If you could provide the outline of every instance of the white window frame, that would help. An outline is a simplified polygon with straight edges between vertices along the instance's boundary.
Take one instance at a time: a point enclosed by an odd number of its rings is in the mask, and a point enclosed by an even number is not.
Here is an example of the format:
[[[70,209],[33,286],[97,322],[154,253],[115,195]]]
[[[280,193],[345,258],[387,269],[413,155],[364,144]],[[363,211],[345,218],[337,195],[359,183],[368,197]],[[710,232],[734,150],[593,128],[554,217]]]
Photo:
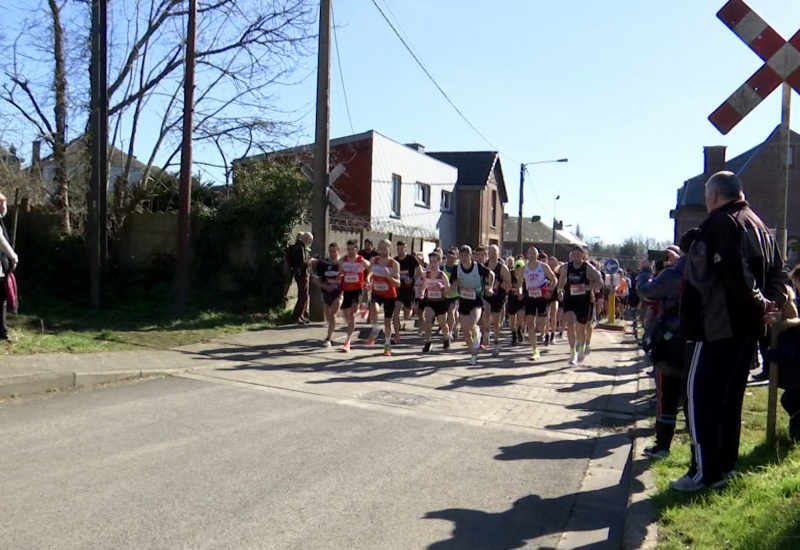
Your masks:
[[[491,190],[491,211],[490,220],[492,229],[497,227],[497,210],[498,194],[496,190]]]
[[[452,212],[452,204],[453,194],[451,191],[443,190],[442,189],[441,194],[440,211],[445,212]]]
[[[396,174],[392,174],[392,194],[391,217],[401,218],[402,198],[402,177]]]
[[[430,208],[431,202],[431,188],[430,184],[423,183],[421,182],[417,182],[415,192],[415,205],[426,208]]]

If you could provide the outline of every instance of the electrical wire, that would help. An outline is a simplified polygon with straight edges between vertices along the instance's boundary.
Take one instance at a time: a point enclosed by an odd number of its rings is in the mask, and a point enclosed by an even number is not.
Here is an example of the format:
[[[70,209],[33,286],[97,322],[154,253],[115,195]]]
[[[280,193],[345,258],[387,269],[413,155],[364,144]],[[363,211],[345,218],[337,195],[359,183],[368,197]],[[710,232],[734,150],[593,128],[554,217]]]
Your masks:
[[[437,82],[428,70],[410,47],[406,41],[393,24],[382,9],[375,0],[371,0],[373,4],[398,38],[409,53],[435,86],[454,109],[460,116],[485,142],[491,146],[493,150],[498,151],[497,147],[477,129],[454,103],[447,94]]]
[[[336,50],[337,62],[340,78],[348,119],[352,134],[355,134],[349,104],[342,67],[338,43],[338,37],[336,27],[333,6],[331,3],[331,13],[333,33],[335,49]]]

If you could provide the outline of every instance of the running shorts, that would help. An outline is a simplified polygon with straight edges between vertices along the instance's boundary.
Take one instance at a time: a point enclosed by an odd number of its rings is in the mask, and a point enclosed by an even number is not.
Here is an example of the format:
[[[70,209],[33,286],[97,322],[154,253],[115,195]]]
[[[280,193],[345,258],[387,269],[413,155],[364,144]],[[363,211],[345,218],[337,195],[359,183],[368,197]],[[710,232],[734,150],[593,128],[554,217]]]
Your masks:
[[[549,300],[543,297],[537,298],[525,297],[525,312],[526,316],[532,316],[537,315],[541,317],[545,317]]]
[[[463,316],[470,315],[473,310],[477,309],[482,308],[483,305],[482,300],[466,300],[460,297],[459,302],[459,314]]]
[[[408,308],[413,307],[416,297],[416,290],[412,287],[399,287],[397,290],[397,302],[402,303],[403,307]]]
[[[436,316],[443,315],[447,313],[449,308],[449,304],[447,300],[420,300],[420,310],[424,311],[425,309],[429,308],[433,311]]]
[[[342,295],[341,289],[336,290],[336,291],[328,293],[329,292],[323,292],[322,295],[323,301],[326,306],[329,306]]]
[[[500,313],[506,304],[506,293],[496,293],[489,297],[485,298],[485,302],[488,304],[489,308],[492,313]]]
[[[384,312],[384,319],[389,319],[393,317],[397,300],[397,298],[388,298],[373,294],[372,297],[372,303],[383,306]]]
[[[343,291],[343,299],[341,307],[344,311],[356,305],[360,304],[362,292],[362,290],[353,290],[349,291]]]
[[[521,295],[513,294],[508,297],[507,306],[507,313],[510,315],[515,315],[525,306],[524,299]]]
[[[584,325],[589,322],[592,306],[588,296],[576,298],[572,297],[565,297],[563,309],[565,313],[570,312],[575,314],[577,322]]]

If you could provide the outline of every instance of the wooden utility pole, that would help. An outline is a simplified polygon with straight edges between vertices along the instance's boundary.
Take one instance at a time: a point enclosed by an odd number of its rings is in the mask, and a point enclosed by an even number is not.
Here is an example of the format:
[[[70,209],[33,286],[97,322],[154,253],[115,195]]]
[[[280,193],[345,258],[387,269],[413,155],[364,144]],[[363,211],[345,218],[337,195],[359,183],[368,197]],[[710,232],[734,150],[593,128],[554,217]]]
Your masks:
[[[519,201],[518,234],[518,254],[523,255],[523,199],[525,164],[520,164],[520,178]]]
[[[107,197],[108,175],[108,105],[107,82],[107,0],[92,0],[91,27],[91,59],[90,74],[91,100],[89,133],[90,151],[90,183],[88,212],[89,216],[89,228],[90,293],[92,306],[98,309],[103,303],[103,285],[107,255]]]
[[[778,194],[779,204],[779,215],[776,234],[776,241],[782,257],[785,261],[787,253],[787,212],[789,185],[789,152],[791,135],[790,128],[791,97],[792,89],[790,85],[784,82],[782,90],[783,94],[782,103],[781,122],[779,136],[778,155],[781,174],[781,189]],[[767,441],[775,441],[778,397],[778,384],[779,368],[777,363],[771,361],[769,368],[768,406],[767,417]],[[772,342],[772,348],[777,344],[777,335],[773,329]]]
[[[180,313],[185,312],[188,289],[190,217],[192,172],[192,144],[194,81],[196,44],[196,0],[189,0],[185,62],[184,97],[183,128],[183,137],[181,157],[180,183],[178,208],[178,243],[175,282],[175,302],[176,310]]]
[[[321,0],[320,7],[316,122],[312,203],[312,232],[314,239],[312,250],[322,260],[325,256],[328,234],[328,200],[327,196],[329,179],[329,158],[330,154],[329,133],[330,79],[330,38],[331,0]],[[310,317],[312,321],[324,321],[324,311],[320,293],[311,291]]]

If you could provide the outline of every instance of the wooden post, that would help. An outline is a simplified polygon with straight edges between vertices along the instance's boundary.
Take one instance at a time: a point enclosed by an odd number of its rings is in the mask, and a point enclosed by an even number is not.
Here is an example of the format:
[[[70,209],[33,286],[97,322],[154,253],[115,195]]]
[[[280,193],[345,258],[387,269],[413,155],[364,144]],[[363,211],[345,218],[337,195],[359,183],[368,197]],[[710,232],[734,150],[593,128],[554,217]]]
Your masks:
[[[783,93],[781,121],[778,151],[782,188],[778,194],[779,204],[779,215],[776,238],[781,257],[785,259],[787,251],[787,212],[789,181],[789,170],[790,126],[791,96],[792,88],[785,82],[782,89]],[[776,435],[776,424],[778,397],[778,379],[779,369],[777,363],[771,362],[768,367],[769,375],[767,422],[766,436],[767,442],[774,442]],[[777,334],[773,329],[771,347],[775,347],[777,343]]]

